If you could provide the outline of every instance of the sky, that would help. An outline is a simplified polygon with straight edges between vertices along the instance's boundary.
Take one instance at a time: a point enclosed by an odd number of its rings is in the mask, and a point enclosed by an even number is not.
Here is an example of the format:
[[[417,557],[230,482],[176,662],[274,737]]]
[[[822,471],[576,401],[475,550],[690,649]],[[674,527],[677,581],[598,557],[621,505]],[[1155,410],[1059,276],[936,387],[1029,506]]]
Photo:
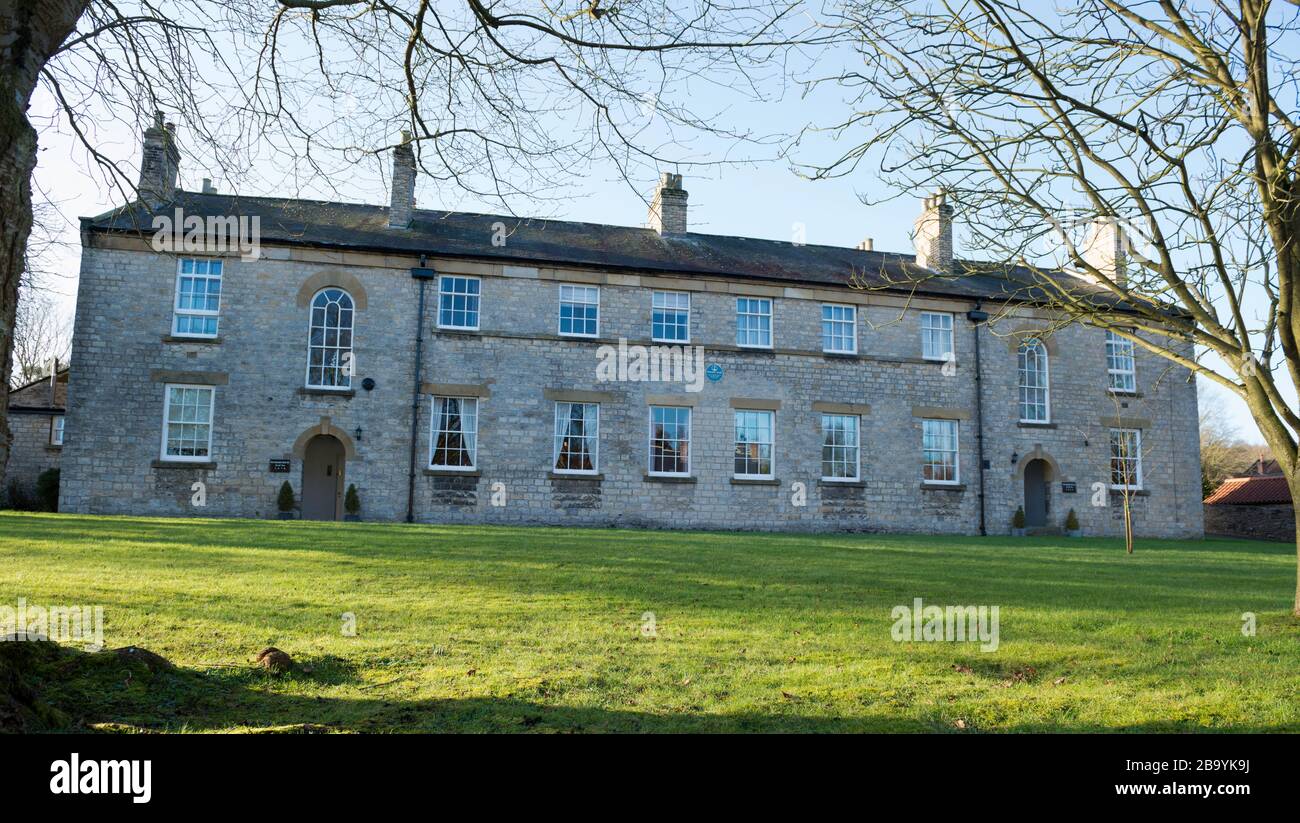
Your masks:
[[[690,197],[689,220],[692,231],[789,241],[801,232],[806,243],[852,247],[869,236],[878,250],[906,252],[912,249],[910,233],[926,192],[893,192],[884,187],[867,164],[848,177],[817,181],[801,176],[788,159],[772,159],[773,151],[760,147],[741,147],[718,138],[694,136],[682,156],[704,161],[704,165],[664,168],[683,172]],[[64,219],[61,230],[66,246],[51,250],[45,265],[61,275],[49,284],[69,318],[74,307],[79,254],[76,218],[100,213],[119,204],[43,91],[34,100],[32,116],[40,131],[38,164],[34,179],[37,201],[49,200]],[[695,83],[689,90],[692,109],[759,133],[795,133],[805,126],[835,124],[848,110],[843,91],[824,87],[810,94],[795,84],[786,81],[762,89],[764,100],[756,102],[714,83]],[[218,191],[283,196],[291,190],[304,197],[384,204],[388,199],[385,170],[373,159],[338,168],[327,183],[297,176],[287,188],[285,170],[274,155],[253,156],[237,180],[228,180],[193,156],[181,157],[181,188],[197,190],[203,177],[214,177]],[[634,191],[609,162],[593,158],[586,165],[576,164],[551,199],[536,203],[521,199],[511,204],[518,214],[620,225],[644,225],[651,181],[647,176]],[[120,111],[98,119],[97,146],[106,156],[134,171],[139,164],[140,138]],[[499,212],[501,206],[476,199],[448,184],[424,178],[416,188],[419,208]],[[1222,397],[1229,419],[1244,439],[1262,442],[1245,406],[1226,392],[1214,387],[1211,392]],[[839,148],[827,133],[814,134],[803,157],[827,160]],[[851,66],[856,59],[851,52],[836,52],[818,70],[822,74]],[[316,115],[337,105],[323,96],[302,100],[303,109]],[[651,122],[643,133],[653,141],[671,133]],[[708,165],[712,162],[751,156],[755,162],[732,165]],[[958,256],[962,253],[961,213],[956,214]],[[182,128],[179,137],[183,154],[187,136]],[[553,127],[563,131],[566,123],[559,118]]]

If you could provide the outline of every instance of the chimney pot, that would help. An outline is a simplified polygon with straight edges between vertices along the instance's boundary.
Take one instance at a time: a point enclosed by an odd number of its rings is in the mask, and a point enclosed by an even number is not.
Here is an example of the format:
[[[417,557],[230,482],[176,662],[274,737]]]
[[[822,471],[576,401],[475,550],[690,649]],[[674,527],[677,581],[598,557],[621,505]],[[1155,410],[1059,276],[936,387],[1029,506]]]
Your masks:
[[[864,251],[873,251],[874,245],[873,238],[869,237],[861,240],[856,249]]]
[[[953,207],[947,203],[947,196],[945,191],[941,189],[932,196],[924,198],[922,213],[917,219],[914,228],[914,243],[916,250],[916,265],[947,274],[952,273],[954,256],[953,239]]]
[[[415,206],[416,162],[409,131],[401,131],[402,143],[393,150],[392,184],[388,227],[404,229],[410,226]]]
[[[648,220],[649,226],[661,235],[670,234],[685,234],[688,230],[687,208],[688,202],[688,194],[682,187],[682,178],[680,174],[663,172],[651,200]]]
[[[1085,240],[1079,252],[1084,261],[1122,288],[1127,287],[1127,260],[1128,238],[1116,218],[1107,216],[1099,216],[1089,223]],[[1086,279],[1100,283],[1099,279],[1086,269],[1083,274]]]
[[[137,187],[143,201],[155,205],[174,200],[177,183],[180,155],[176,140],[174,123],[164,123],[162,112],[156,111],[153,125],[143,133],[139,183]]]

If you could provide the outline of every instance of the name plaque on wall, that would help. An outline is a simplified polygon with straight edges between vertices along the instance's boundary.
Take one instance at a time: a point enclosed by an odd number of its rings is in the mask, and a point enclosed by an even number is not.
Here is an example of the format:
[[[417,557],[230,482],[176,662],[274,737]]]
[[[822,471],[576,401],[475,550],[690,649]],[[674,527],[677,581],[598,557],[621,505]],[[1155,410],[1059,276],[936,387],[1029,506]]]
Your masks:
[[[286,459],[271,459],[269,462],[269,472],[274,473],[288,473],[290,470],[290,461]]]

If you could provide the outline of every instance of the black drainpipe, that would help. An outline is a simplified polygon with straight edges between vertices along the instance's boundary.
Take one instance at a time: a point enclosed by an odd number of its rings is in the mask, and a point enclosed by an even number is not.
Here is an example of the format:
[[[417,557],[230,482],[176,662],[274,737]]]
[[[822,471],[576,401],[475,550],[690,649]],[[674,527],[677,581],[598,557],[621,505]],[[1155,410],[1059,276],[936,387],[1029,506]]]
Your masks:
[[[974,326],[975,343],[974,347],[975,361],[975,409],[977,452],[977,459],[979,470],[979,486],[980,518],[979,535],[987,536],[986,514],[985,473],[987,469],[984,453],[984,436],[982,412],[982,370],[980,326],[988,320],[988,314],[982,310],[980,301],[976,301],[975,309],[967,313],[967,317]]]
[[[426,283],[436,275],[433,270],[425,267],[425,256],[420,257],[420,266],[410,269],[411,276],[418,281],[418,304],[416,320],[415,346],[413,376],[413,392],[412,396],[408,486],[408,496],[406,522],[414,522],[414,502],[418,432],[419,403],[422,379],[422,345]]]

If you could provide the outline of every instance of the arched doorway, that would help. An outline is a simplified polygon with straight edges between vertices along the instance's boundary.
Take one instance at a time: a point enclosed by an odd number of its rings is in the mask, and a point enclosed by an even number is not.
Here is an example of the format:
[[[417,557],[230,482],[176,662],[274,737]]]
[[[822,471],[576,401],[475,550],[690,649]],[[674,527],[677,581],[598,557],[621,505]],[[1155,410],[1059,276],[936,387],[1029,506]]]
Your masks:
[[[316,435],[308,441],[304,451],[302,489],[302,519],[307,520],[339,520],[342,504],[346,455],[344,445],[332,435]]]
[[[1032,459],[1025,465],[1023,473],[1024,487],[1024,506],[1026,527],[1039,528],[1046,526],[1050,509],[1050,483],[1052,472],[1050,465],[1044,459]]]

